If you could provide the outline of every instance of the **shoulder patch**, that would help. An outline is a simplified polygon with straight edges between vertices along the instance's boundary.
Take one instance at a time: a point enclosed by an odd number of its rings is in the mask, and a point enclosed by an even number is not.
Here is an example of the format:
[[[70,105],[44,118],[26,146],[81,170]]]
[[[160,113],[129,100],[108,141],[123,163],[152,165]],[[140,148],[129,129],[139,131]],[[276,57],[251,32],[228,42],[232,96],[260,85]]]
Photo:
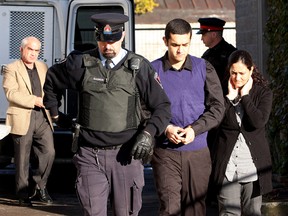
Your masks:
[[[161,86],[162,89],[163,87],[161,83],[160,78],[160,77],[157,72],[155,72],[154,77],[155,81]]]

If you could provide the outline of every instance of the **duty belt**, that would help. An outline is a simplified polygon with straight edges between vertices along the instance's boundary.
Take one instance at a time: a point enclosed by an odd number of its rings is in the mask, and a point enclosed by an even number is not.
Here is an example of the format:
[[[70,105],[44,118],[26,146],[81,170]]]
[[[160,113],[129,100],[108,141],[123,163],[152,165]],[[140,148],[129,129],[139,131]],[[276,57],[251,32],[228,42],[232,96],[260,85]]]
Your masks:
[[[81,143],[81,146],[88,147],[96,151],[99,150],[115,150],[121,148],[123,144],[110,146],[95,146],[89,143],[81,136],[79,136],[79,143]]]
[[[113,146],[105,146],[107,147],[102,146],[92,147],[94,150],[115,150],[121,148],[122,144],[121,145]]]

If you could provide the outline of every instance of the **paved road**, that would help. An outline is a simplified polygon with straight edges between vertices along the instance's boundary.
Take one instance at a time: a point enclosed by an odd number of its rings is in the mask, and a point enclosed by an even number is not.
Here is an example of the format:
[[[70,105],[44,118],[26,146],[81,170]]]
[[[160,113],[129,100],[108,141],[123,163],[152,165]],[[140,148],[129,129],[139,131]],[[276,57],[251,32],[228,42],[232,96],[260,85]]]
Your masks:
[[[66,164],[61,166],[54,166],[49,181],[48,188],[51,196],[54,200],[53,205],[47,206],[33,201],[33,208],[25,207],[18,207],[18,201],[14,194],[14,177],[13,172],[9,172],[3,175],[3,170],[0,170],[0,216],[81,216],[82,214],[74,189],[74,182],[76,171],[73,165],[70,166]],[[143,206],[139,215],[140,216],[157,216],[158,202],[151,169],[145,169],[145,186],[143,192]],[[263,203],[263,216],[288,216],[288,203],[286,194],[282,199],[286,202],[279,202]],[[218,216],[216,207],[207,207],[207,216]],[[111,216],[111,210],[108,216]]]
[[[79,206],[77,198],[74,192],[74,183],[75,171],[74,167],[63,165],[63,167],[60,166],[54,167],[49,180],[48,188],[51,196],[54,200],[53,205],[47,206],[33,201],[33,208],[25,207],[18,207],[18,201],[14,194],[14,174],[2,175],[0,169],[0,216],[70,216],[81,216],[81,210]],[[143,193],[143,206],[139,216],[157,216],[158,202],[155,190],[151,169],[145,169],[145,185]],[[209,213],[208,216],[215,216],[215,209],[208,209]],[[112,214],[109,210],[109,216]],[[62,176],[59,181],[59,177]]]

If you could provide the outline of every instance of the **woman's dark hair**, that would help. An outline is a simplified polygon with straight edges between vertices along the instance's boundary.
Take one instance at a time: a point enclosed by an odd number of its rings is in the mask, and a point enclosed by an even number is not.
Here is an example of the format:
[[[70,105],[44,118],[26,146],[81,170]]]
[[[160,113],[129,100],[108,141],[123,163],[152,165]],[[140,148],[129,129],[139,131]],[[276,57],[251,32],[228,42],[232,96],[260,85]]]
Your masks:
[[[242,62],[245,66],[246,65],[249,70],[251,70],[252,66],[254,67],[252,74],[252,78],[254,82],[262,86],[267,86],[268,84],[268,82],[260,72],[256,65],[254,63],[251,56],[248,51],[242,50],[237,50],[233,52],[232,52],[230,56],[229,56],[227,68],[228,72],[233,64],[238,62]]]
[[[170,38],[170,34],[181,34],[179,35],[190,33],[190,39],[192,36],[192,29],[190,24],[186,21],[182,19],[178,18],[177,18],[168,22],[165,29],[165,36],[166,40],[169,40]]]

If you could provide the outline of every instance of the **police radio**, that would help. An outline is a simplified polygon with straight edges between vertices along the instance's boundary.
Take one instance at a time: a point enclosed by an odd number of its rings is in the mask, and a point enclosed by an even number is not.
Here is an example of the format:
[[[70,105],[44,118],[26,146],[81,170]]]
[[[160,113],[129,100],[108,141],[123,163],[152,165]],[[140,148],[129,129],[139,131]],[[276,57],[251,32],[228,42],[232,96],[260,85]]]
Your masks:
[[[130,59],[129,63],[129,67],[133,72],[133,78],[135,75],[135,71],[139,69],[140,67],[140,59],[136,57],[134,57]]]

